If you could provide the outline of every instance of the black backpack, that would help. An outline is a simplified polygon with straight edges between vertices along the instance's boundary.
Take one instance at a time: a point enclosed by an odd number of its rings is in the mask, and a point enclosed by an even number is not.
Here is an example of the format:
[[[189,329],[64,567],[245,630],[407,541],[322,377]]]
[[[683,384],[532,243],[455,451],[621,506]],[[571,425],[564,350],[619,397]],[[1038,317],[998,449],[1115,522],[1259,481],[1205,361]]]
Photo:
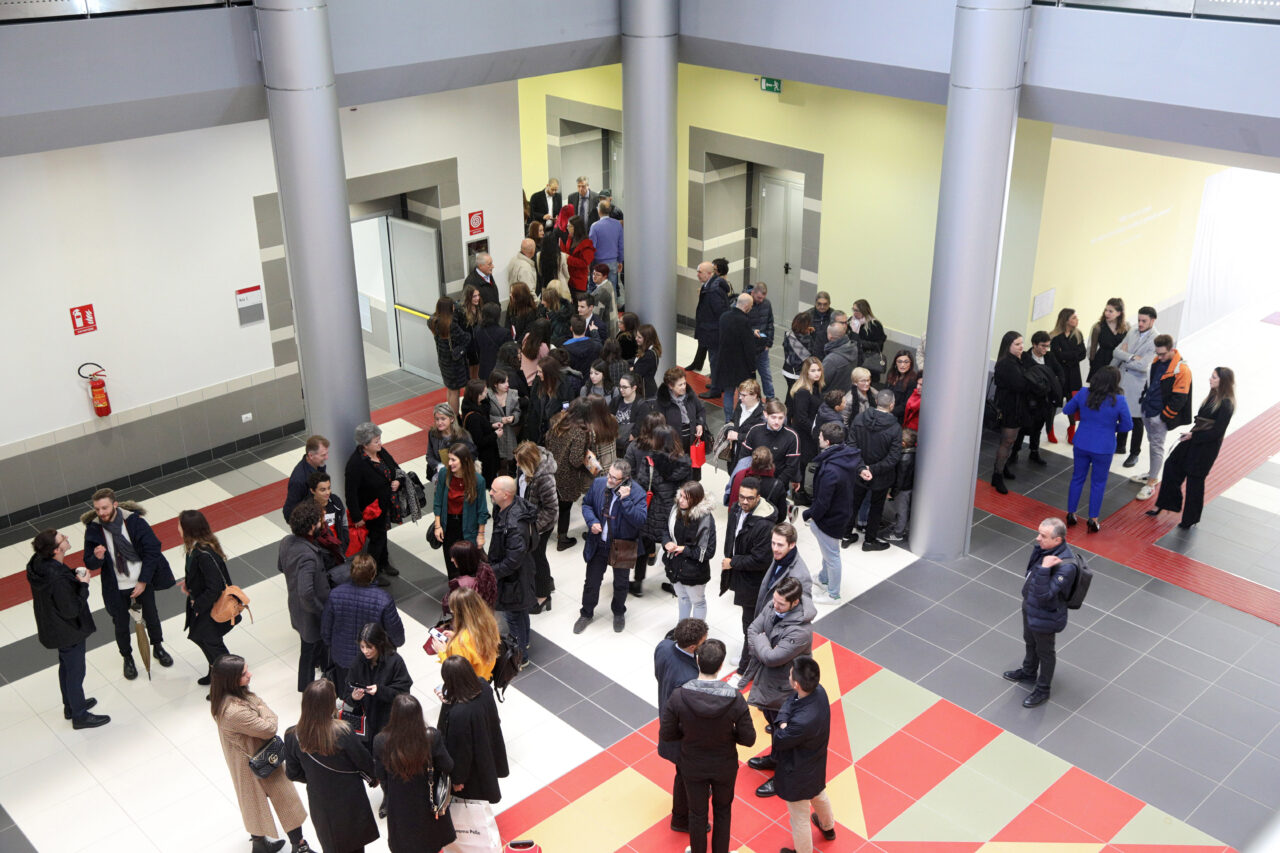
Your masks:
[[[492,673],[492,685],[496,697],[500,702],[504,701],[506,688],[519,672],[523,661],[518,645],[510,638],[503,636],[500,640],[496,661]]]
[[[1073,560],[1076,570],[1074,579],[1071,588],[1066,595],[1067,608],[1075,610],[1082,607],[1093,578],[1093,574],[1080,553],[1072,550]]]

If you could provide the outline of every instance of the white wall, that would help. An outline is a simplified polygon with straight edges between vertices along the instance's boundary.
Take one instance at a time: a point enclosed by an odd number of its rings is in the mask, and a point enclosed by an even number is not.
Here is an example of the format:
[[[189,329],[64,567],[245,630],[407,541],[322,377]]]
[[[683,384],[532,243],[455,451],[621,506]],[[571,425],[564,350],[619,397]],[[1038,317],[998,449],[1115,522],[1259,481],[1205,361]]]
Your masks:
[[[252,197],[276,191],[267,122],[248,123],[0,159],[0,251],[4,308],[0,315],[0,350],[7,364],[3,384],[9,403],[0,410],[0,446],[92,419],[76,366],[89,359],[107,366],[113,409],[121,412],[272,367],[271,345],[266,322],[240,329],[233,291],[262,281]],[[521,232],[519,141],[515,82],[373,104],[340,112],[349,177],[457,156],[463,215],[483,208],[487,232],[500,262],[517,249]],[[73,336],[69,308],[91,302],[99,314],[99,332]]]
[[[380,217],[353,222],[351,227],[356,276],[357,289],[359,293],[370,298],[374,305],[384,311],[386,307],[386,283],[383,266],[382,232],[384,220]]]

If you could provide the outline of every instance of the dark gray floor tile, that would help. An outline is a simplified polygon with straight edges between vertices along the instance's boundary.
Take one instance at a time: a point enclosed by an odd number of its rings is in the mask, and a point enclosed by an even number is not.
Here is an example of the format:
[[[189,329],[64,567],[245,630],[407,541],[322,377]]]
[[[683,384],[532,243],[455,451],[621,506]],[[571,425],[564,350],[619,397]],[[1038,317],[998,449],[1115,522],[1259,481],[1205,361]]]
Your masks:
[[[1215,782],[1150,750],[1143,750],[1106,781],[1181,820],[1185,820],[1217,786]]]
[[[1178,716],[1148,744],[1149,748],[1218,782],[1226,778],[1249,752],[1249,747],[1238,741],[1184,716]]]
[[[1094,624],[1106,614],[1086,603],[1081,609],[1070,612],[1067,626],[1058,636],[1058,645],[1064,644],[1070,639],[1080,635],[1092,628]]]
[[[1160,640],[1162,636],[1118,617],[1108,614],[1101,619],[1092,626],[1093,631],[1123,644],[1144,653],[1150,650]]]
[[[416,592],[396,601],[397,608],[404,614],[428,626],[434,626],[441,617],[441,605],[439,601],[435,600],[420,592]]]
[[[1261,828],[1272,815],[1272,810],[1246,797],[1242,797],[1228,789],[1220,787],[1211,793],[1203,803],[1191,814],[1188,823],[1215,838],[1237,849],[1243,849],[1245,845]]]
[[[1087,559],[1089,567],[1092,571],[1134,587],[1141,588],[1151,580],[1151,576],[1128,567],[1109,559],[1095,556]]]
[[[991,629],[972,643],[960,650],[958,656],[986,671],[997,675],[1020,664],[1024,653],[1024,645],[995,629]]]
[[[658,716],[657,708],[645,701],[637,699],[634,694],[616,683],[612,683],[589,696],[592,701],[635,729],[648,724]]]
[[[1218,731],[1251,746],[1257,746],[1275,725],[1275,711],[1255,703],[1221,687],[1213,686],[1184,711],[1185,715]]]
[[[0,548],[24,542],[29,543],[39,531],[29,523],[25,522],[17,525],[11,526],[0,532]]]
[[[1041,747],[1101,779],[1108,779],[1136,755],[1141,749],[1140,745],[1076,714],[1070,717],[1039,743]],[[1058,698],[1056,689],[1052,698]]]
[[[1004,729],[1033,743],[1038,743],[1070,717],[1073,712],[1051,700],[1035,708],[1028,709],[1021,706],[1027,692],[1023,689],[1013,688],[983,709],[981,716]]]
[[[996,532],[987,528],[977,527],[972,531],[969,553],[974,556],[994,564],[999,562],[1017,551],[1027,548],[1025,542]]]
[[[998,516],[990,515],[976,527],[986,528],[1014,539],[1030,541],[1034,539],[1036,532],[1022,525]]]
[[[1010,613],[1020,611],[1021,603],[1020,599],[1008,594],[1002,593],[976,581],[972,581],[943,600],[944,605],[984,624],[993,625],[1008,617]]]
[[[1280,684],[1280,645],[1267,641],[1263,641],[1247,651],[1236,663],[1237,666],[1274,683]]]
[[[1171,638],[1183,644],[1227,663],[1234,663],[1259,642],[1257,635],[1246,630],[1228,624],[1213,616],[1200,612],[1183,622],[1175,631],[1168,633]]]
[[[855,607],[840,607],[834,614],[823,619],[816,629],[818,633],[854,652],[861,653],[868,647],[896,630],[896,626]]]
[[[1277,725],[1258,745],[1258,749],[1268,754],[1276,757],[1280,757],[1280,725]]]
[[[1161,636],[1174,635],[1178,627],[1192,615],[1193,611],[1169,600],[1147,591],[1145,589],[1139,590],[1112,609],[1111,613],[1115,616],[1135,624]]]
[[[1009,592],[1020,589],[1024,576],[1016,570],[1008,568],[1002,564],[991,567],[974,578],[979,582],[1003,592]]]
[[[983,669],[958,657],[952,657],[918,682],[921,686],[974,713],[979,712],[1011,686],[997,673]]]
[[[899,675],[914,681],[918,680],[941,664],[952,654],[907,632],[898,630],[868,648],[862,655],[867,658]]]
[[[1105,612],[1111,611],[1127,599],[1138,594],[1138,590],[1128,584],[1118,581],[1110,576],[1095,573],[1093,581],[1089,588],[1087,600],[1090,605]]]
[[[940,565],[967,578],[971,579],[987,569],[992,563],[971,555],[964,555],[953,560],[941,561],[935,561]]]
[[[15,825],[14,821],[7,811],[0,805],[0,831],[5,830]]]
[[[912,633],[944,649],[959,649],[969,644],[988,631],[987,626],[952,610],[944,605],[938,604],[906,623],[903,627]]]
[[[1064,660],[1059,656],[1056,667],[1051,692],[1052,701],[1072,710],[1078,710],[1107,686],[1108,681],[1073,664]]]
[[[557,715],[586,698],[578,692],[540,668],[531,668],[521,674],[513,684],[516,689],[528,696],[552,713]]]
[[[1209,682],[1194,675],[1182,671],[1151,656],[1143,656],[1115,680],[1127,690],[1179,713],[1211,686]]]
[[[36,849],[25,835],[20,828],[14,825],[0,832],[0,849],[8,853],[37,853]]]
[[[551,655],[539,655],[540,667],[576,690],[584,696],[589,696],[613,683],[611,679],[574,655],[562,655],[549,659]],[[655,698],[657,693],[657,684],[655,680],[654,691]]]
[[[935,601],[940,600],[966,584],[970,578],[957,572],[927,560],[918,560],[891,576],[889,582]]]
[[[1113,683],[1104,688],[1094,697],[1082,706],[1079,713],[1089,719],[1115,732],[1141,744],[1147,743],[1175,717],[1176,713],[1139,696]]]
[[[1236,667],[1227,667],[1215,683],[1264,706],[1280,710],[1280,685]]]
[[[854,606],[895,625],[902,625],[929,609],[934,604],[931,600],[895,585],[882,583],[853,599]]]
[[[1167,638],[1160,641],[1148,654],[1180,670],[1210,681],[1217,679],[1222,673],[1224,668],[1223,662],[1204,654],[1181,643]]]
[[[1255,750],[1247,756],[1222,783],[1229,788],[1260,802],[1272,809],[1280,809],[1280,759]]]
[[[1158,578],[1152,578],[1142,587],[1145,591],[1178,604],[1192,611],[1199,611],[1209,599],[1171,583]],[[1089,593],[1092,594],[1092,587]]]
[[[1092,631],[1088,631],[1056,650],[1059,660],[1067,660],[1089,673],[1109,681],[1113,679],[1135,662],[1142,655],[1138,651]]]
[[[635,730],[590,700],[584,700],[559,713],[559,718],[603,748],[607,748]]]

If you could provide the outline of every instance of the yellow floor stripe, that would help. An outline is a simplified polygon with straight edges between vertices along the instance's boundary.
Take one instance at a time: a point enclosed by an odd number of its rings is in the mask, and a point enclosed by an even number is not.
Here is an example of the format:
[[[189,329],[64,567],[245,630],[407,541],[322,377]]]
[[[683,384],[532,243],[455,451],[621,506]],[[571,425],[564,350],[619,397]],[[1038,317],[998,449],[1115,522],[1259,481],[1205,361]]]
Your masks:
[[[757,735],[755,744],[749,747],[738,746],[739,761],[745,762],[751,758],[771,751],[771,735],[765,732],[766,721],[758,708],[751,706],[750,711]]]
[[[1195,828],[1174,818],[1150,805],[1146,805],[1111,841],[1112,844],[1175,845],[1216,845],[1221,843]]]
[[[833,644],[826,643],[813,651],[812,658],[819,664],[821,676],[820,683],[826,692],[831,703],[838,701],[841,695],[841,686],[838,679],[833,651]]]
[[[568,805],[521,836],[537,839],[544,853],[591,853],[595,851],[613,851],[628,844],[664,816],[670,815],[671,795],[631,768],[626,768],[599,786]]]
[[[1099,843],[1067,843],[1005,842],[990,842],[979,848],[978,853],[1100,853],[1106,845]]]
[[[827,793],[831,801],[837,821],[854,832],[861,838],[867,838],[866,821],[862,806],[861,796],[855,768],[851,766],[828,782]]]

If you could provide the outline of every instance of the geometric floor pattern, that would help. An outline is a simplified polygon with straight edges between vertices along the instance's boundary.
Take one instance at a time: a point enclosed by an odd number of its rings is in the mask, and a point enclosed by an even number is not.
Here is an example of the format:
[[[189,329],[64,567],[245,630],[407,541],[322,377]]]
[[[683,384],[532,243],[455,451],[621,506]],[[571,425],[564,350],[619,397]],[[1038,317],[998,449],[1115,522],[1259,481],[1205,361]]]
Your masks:
[[[831,737],[828,761],[828,788],[837,821],[837,841],[826,843],[814,832],[817,849],[877,853],[1176,853],[1223,853],[1231,848],[958,706],[824,638],[816,636],[814,652],[831,705]],[[668,828],[673,765],[656,754],[656,720],[498,816],[503,839],[531,838],[546,851],[634,851],[638,853],[679,853],[688,839]],[[753,708],[758,737],[754,747],[739,749],[740,766],[733,812],[732,848],[747,853],[770,852],[791,844],[786,807],[778,798],[759,799],[753,791],[768,775],[748,768],[744,762],[769,748],[763,717]]]

